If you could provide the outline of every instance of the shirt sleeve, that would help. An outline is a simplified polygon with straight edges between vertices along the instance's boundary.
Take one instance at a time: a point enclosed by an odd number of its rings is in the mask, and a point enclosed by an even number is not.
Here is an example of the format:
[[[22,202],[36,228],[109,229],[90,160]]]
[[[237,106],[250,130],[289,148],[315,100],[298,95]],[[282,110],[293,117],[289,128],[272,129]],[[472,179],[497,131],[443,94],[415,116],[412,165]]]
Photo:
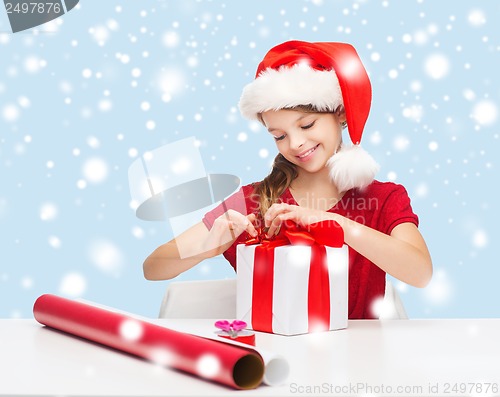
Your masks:
[[[248,185],[242,187],[236,192],[230,196],[213,209],[205,214],[202,220],[203,222],[209,230],[212,228],[213,224],[217,218],[226,212],[230,209],[234,210],[242,214],[247,215],[251,212],[251,210],[248,205],[248,198],[250,191],[248,191],[252,188]]]
[[[381,217],[382,221],[382,231],[387,234],[390,234],[397,225],[408,222],[414,224],[418,227],[419,222],[418,217],[412,210],[410,199],[406,190],[402,185],[394,185],[394,189],[388,194],[386,199],[383,204]]]

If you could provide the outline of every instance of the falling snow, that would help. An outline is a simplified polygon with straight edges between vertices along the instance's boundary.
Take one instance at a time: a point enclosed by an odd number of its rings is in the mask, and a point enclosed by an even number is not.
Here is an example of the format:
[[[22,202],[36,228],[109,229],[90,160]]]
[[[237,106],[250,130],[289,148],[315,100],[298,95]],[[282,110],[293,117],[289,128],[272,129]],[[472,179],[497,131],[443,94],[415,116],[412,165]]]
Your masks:
[[[82,173],[85,178],[88,182],[95,183],[101,183],[105,181],[107,177],[109,172],[109,168],[105,160],[98,158],[92,158],[85,161],[82,168]]]
[[[238,174],[244,184],[264,178],[277,152],[273,138],[259,122],[243,120],[237,106],[242,87],[253,79],[258,62],[272,45],[290,39],[354,42],[373,84],[373,104],[361,143],[382,166],[378,179],[403,184],[408,190],[424,236],[432,254],[435,274],[427,289],[399,288],[410,317],[500,316],[498,308],[483,290],[496,295],[499,272],[493,247],[498,240],[497,169],[500,141],[498,73],[500,66],[500,44],[497,32],[500,19],[496,2],[353,1],[349,3],[308,0],[296,2],[189,2],[129,2],[125,5],[113,0],[105,3],[84,2],[70,14],[22,34],[10,34],[6,15],[0,16],[0,238],[3,258],[0,262],[0,317],[30,317],[32,304],[37,295],[47,292],[119,305],[126,310],[154,316],[166,283],[146,283],[142,276],[142,261],[154,248],[174,237],[167,222],[143,222],[134,215],[139,203],[131,199],[127,167],[162,145],[195,135],[207,172]],[[187,279],[221,278],[235,276],[223,258],[210,259],[180,277]],[[212,357],[201,357],[198,370],[209,378],[217,366]],[[170,166],[181,175],[191,164],[181,158]],[[155,360],[162,363],[169,361],[169,352],[157,351]],[[350,143],[347,130],[342,139]]]
[[[433,54],[428,57],[425,61],[425,67],[424,69],[427,75],[433,79],[438,80],[443,78],[448,74],[450,67],[450,63],[448,59],[445,55],[441,54]]]
[[[221,364],[218,357],[214,355],[207,354],[200,356],[196,363],[196,372],[202,377],[210,379],[217,376],[221,370]]]
[[[68,273],[63,276],[59,286],[58,293],[69,298],[79,298],[83,296],[85,292],[87,287],[87,283],[86,279],[82,274],[76,273]]]
[[[445,305],[452,299],[453,289],[447,273],[445,270],[440,269],[435,273],[431,282],[424,291],[424,295],[426,299],[430,302],[435,305]]]
[[[43,221],[51,221],[55,220],[58,214],[58,210],[57,206],[53,203],[45,203],[41,206],[40,211],[40,219]]]
[[[472,114],[473,119],[479,124],[485,126],[491,125],[495,123],[498,117],[497,105],[491,101],[487,100],[483,100],[474,105],[473,109]]]
[[[131,319],[126,319],[119,325],[119,333],[121,337],[125,340],[129,342],[134,342],[139,340],[142,336],[144,332],[143,325],[139,321]]]

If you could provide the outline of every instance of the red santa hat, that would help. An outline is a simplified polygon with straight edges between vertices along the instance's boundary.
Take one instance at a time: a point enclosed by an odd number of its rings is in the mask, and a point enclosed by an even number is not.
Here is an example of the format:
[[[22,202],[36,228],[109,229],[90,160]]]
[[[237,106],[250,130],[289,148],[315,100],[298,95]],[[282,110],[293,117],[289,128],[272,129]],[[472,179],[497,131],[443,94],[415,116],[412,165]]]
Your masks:
[[[363,188],[372,182],[379,167],[373,158],[359,146],[371,104],[371,85],[366,71],[354,47],[347,43],[329,42],[312,43],[300,41],[288,41],[272,48],[266,55],[258,67],[255,80],[244,88],[239,105],[242,115],[250,119],[258,119],[259,114],[266,111],[293,108],[300,105],[311,105],[319,111],[335,111],[340,105],[344,106],[348,132],[353,145],[349,147],[344,146],[330,158],[327,165],[330,169],[330,176],[340,191],[346,191],[352,188]]]

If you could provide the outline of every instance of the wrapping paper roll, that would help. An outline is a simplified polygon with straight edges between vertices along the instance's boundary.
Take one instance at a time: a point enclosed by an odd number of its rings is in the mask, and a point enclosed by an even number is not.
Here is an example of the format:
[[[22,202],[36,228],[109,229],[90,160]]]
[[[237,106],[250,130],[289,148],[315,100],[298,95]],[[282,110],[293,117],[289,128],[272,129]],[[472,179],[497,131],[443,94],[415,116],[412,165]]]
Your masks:
[[[197,329],[195,330],[190,327],[175,324],[167,328],[183,333],[189,334],[211,340],[236,346],[258,355],[263,359],[265,368],[264,369],[263,383],[269,386],[279,386],[284,384],[288,379],[290,372],[290,368],[286,359],[282,356],[273,352],[255,346],[255,340],[251,344],[246,343],[230,338],[223,338],[216,332]],[[83,303],[83,304],[122,314],[130,318],[134,318],[142,321],[158,325],[165,328],[162,319],[152,319],[93,302],[81,299],[76,300]]]
[[[42,324],[154,362],[188,372],[205,379],[218,382],[237,389],[249,389],[257,387],[262,381],[264,373],[264,363],[262,357],[254,351],[231,345],[176,331],[126,315],[46,293],[36,300],[33,310],[35,319]]]

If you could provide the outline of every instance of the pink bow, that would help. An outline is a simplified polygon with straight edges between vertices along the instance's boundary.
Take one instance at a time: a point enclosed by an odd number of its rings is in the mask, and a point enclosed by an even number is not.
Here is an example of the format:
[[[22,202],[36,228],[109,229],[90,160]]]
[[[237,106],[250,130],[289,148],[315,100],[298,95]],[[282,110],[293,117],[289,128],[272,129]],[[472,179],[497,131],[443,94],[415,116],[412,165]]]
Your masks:
[[[215,322],[215,327],[216,327],[228,333],[231,337],[231,338],[235,338],[238,336],[238,332],[242,330],[247,327],[247,323],[243,321],[239,320],[235,320],[230,323],[229,321],[225,320],[219,320]]]

